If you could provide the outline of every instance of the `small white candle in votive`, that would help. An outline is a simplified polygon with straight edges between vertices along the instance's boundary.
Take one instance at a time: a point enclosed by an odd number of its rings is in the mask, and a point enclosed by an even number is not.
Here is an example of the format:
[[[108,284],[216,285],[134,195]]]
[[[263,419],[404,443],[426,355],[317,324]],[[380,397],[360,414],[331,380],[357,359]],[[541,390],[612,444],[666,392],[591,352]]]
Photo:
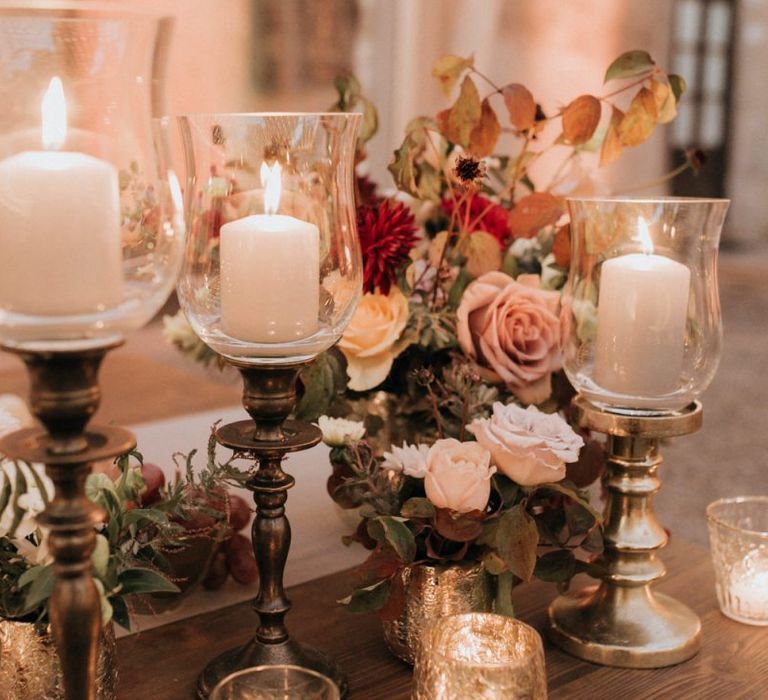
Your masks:
[[[110,163],[79,152],[60,151],[67,137],[66,106],[62,83],[58,77],[53,77],[42,101],[42,146],[49,150],[21,152],[0,162],[0,252],[3,262],[0,278],[0,305],[9,311],[41,315],[57,315],[95,312],[119,304],[122,298],[122,260],[119,187],[117,171]]]
[[[653,254],[653,246],[644,218],[638,217],[638,231],[643,253],[625,255],[605,261],[601,267],[594,377],[601,387],[613,392],[640,395],[661,395],[673,392],[678,386],[682,369],[690,279],[690,271],[687,266],[664,256]]]
[[[744,621],[748,622],[768,625],[768,555],[763,555],[759,550],[750,553],[734,567],[729,579],[728,588],[728,595],[731,600],[730,608],[733,615]]]
[[[270,343],[289,342],[310,336],[317,330],[319,309],[319,228],[313,224],[290,216],[277,214],[281,191],[281,169],[276,162],[271,168],[262,162],[261,175],[264,192],[265,214],[253,215],[222,225],[220,232],[221,297],[222,328],[229,336],[251,342]]]

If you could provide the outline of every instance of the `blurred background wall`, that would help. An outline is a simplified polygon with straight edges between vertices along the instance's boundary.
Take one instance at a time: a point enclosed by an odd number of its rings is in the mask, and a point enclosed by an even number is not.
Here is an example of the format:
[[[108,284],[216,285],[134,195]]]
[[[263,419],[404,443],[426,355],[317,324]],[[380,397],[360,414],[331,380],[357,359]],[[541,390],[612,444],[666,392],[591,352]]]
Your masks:
[[[354,72],[380,111],[380,132],[370,146],[368,169],[381,184],[390,184],[385,168],[409,118],[421,114],[432,114],[447,104],[430,73],[433,60],[446,53],[474,54],[477,66],[499,82],[524,82],[549,113],[582,92],[600,92],[604,69],[620,52],[633,48],[646,48],[661,66],[682,74],[690,87],[679,117],[672,129],[659,129],[650,142],[594,175],[592,184],[599,193],[620,193],[655,179],[681,161],[683,149],[697,145],[710,153],[708,166],[699,178],[684,177],[667,186],[644,191],[733,198],[725,244],[732,248],[762,248],[768,246],[768,198],[763,194],[768,177],[768,136],[763,123],[768,112],[768,92],[762,88],[764,66],[768,65],[768,0],[478,0],[163,0],[120,0],[177,16],[167,84],[168,111],[323,110],[333,101],[332,79],[338,73]],[[555,167],[554,158],[539,165],[542,182]]]

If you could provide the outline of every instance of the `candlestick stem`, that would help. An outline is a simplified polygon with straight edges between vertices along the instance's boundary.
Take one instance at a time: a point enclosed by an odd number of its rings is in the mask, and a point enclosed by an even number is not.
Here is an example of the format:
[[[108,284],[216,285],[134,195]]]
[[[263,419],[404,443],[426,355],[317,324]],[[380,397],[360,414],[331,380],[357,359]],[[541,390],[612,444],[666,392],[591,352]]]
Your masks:
[[[0,443],[0,450],[11,459],[43,463],[55,487],[54,498],[38,520],[49,529],[48,544],[53,557],[54,585],[49,604],[49,615],[62,669],[66,700],[95,700],[95,676],[97,651],[101,620],[100,599],[91,575],[91,555],[95,545],[95,526],[102,514],[85,495],[85,483],[93,461],[114,457],[133,448],[136,442],[129,432],[115,427],[86,426],[99,404],[98,370],[106,352],[120,343],[73,351],[29,351],[7,346],[2,348],[20,356],[27,366],[31,384],[30,407],[46,429],[26,428],[6,435]]]
[[[244,486],[253,492],[257,511],[252,530],[253,547],[259,572],[259,591],[253,603],[259,622],[252,640],[244,646],[227,651],[209,663],[198,680],[198,697],[205,700],[218,682],[233,672],[254,666],[288,664],[310,668],[332,679],[340,687],[343,697],[347,691],[347,681],[339,667],[321,652],[292,640],[283,621],[291,606],[284,589],[283,574],[291,542],[291,530],[285,511],[288,490],[294,485],[295,479],[283,470],[281,464],[287,453],[310,448],[321,441],[319,428],[307,423],[287,419],[296,403],[296,381],[304,363],[277,367],[263,366],[232,362],[240,370],[244,381],[243,404],[252,419],[223,425],[215,433],[220,444],[254,460],[259,465]]]
[[[580,396],[574,400],[574,412],[581,426],[609,434],[608,466],[603,482],[607,492],[604,520],[605,549],[597,562],[605,572],[600,585],[584,589],[576,594],[558,597],[550,607],[550,635],[556,644],[575,656],[604,665],[634,668],[657,668],[679,663],[696,654],[700,645],[700,620],[690,609],[672,598],[654,592],[652,585],[667,573],[657,552],[667,544],[667,535],[655,516],[652,500],[660,488],[658,469],[662,461],[658,448],[660,439],[694,432],[701,425],[702,407],[696,403],[672,415],[645,417],[618,415],[599,409]]]

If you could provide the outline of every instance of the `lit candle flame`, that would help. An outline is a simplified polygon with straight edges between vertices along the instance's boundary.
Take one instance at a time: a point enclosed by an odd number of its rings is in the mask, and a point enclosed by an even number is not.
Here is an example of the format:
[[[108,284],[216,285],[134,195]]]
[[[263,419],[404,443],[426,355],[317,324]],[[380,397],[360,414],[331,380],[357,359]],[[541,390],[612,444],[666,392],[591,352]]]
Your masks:
[[[64,145],[67,134],[67,113],[62,80],[57,76],[53,76],[43,97],[41,106],[42,124],[42,144],[45,149],[57,149]]]
[[[281,196],[281,170],[280,165],[276,162],[271,166],[267,165],[266,162],[262,162],[260,173],[261,175],[261,183],[264,188],[264,210],[267,215],[274,215],[278,212]]]
[[[647,224],[643,217],[638,217],[638,238],[641,245],[642,251],[645,255],[652,255],[654,252],[654,247]]]

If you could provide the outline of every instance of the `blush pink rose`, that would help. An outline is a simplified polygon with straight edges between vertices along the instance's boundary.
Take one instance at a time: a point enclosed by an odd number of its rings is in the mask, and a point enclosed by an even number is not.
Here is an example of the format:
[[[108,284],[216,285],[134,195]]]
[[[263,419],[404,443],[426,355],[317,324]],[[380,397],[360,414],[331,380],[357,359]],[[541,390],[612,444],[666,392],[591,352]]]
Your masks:
[[[560,293],[541,289],[539,275],[520,275],[516,280],[502,272],[494,271],[483,275],[469,285],[465,291],[457,311],[458,340],[464,352],[486,369],[489,381],[501,381],[524,403],[541,403],[551,396],[551,374],[562,367],[560,321],[558,311]]]
[[[426,460],[425,489],[427,497],[433,505],[462,513],[486,508],[490,496],[491,478],[496,470],[490,466],[490,451],[476,442],[461,442],[453,438],[437,440],[430,449]]]
[[[504,405],[496,401],[491,418],[474,420],[468,427],[479,443],[490,451],[493,464],[505,475],[522,486],[532,486],[544,483],[552,483],[562,480],[566,474],[565,463],[576,462],[584,442],[560,415],[543,413],[533,406],[524,409],[514,404]]]

